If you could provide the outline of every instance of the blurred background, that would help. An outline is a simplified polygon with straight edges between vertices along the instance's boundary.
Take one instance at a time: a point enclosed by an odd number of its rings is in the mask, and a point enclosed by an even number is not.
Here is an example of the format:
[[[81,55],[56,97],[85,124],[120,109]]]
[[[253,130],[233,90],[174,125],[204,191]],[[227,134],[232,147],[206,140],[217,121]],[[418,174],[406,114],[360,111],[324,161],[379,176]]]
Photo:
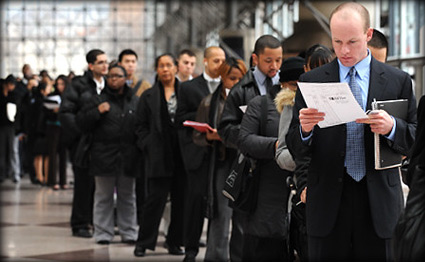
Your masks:
[[[196,52],[199,61],[195,73],[202,73],[202,53],[206,46],[219,45],[225,49],[226,53],[243,59],[248,64],[255,40],[263,34],[272,34],[282,41],[285,57],[296,55],[317,42],[331,47],[328,15],[340,2],[336,1],[280,0],[261,1],[223,0],[147,0],[143,1],[129,0],[119,1],[111,0],[107,1],[21,0],[2,0],[1,11],[0,71],[2,76],[11,74],[22,77],[21,67],[27,62],[36,72],[46,69],[52,77],[72,71],[79,76],[86,68],[85,54],[91,49],[99,48],[105,51],[110,60],[116,59],[120,51],[126,48],[130,48],[136,51],[139,57],[138,75],[146,79],[152,79],[154,59],[157,55],[166,52],[177,54],[181,49],[188,48]],[[357,1],[366,6],[371,16],[371,25],[385,34],[389,42],[388,63],[409,73],[414,80],[416,96],[420,97],[425,91],[424,73],[425,57],[425,2],[420,0],[373,0],[375,1]]]

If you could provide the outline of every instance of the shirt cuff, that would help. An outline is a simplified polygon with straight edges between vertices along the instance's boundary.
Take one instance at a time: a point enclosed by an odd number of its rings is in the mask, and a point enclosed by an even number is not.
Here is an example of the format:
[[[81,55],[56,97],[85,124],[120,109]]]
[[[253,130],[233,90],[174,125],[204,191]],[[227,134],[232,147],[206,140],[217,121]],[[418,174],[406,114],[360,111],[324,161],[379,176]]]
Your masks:
[[[389,140],[394,141],[395,137],[396,123],[396,121],[394,117],[392,116],[390,117],[393,119],[393,123],[394,123],[391,131],[388,136],[384,136]]]
[[[313,129],[307,137],[304,137],[302,132],[301,125],[300,128],[300,135],[303,142],[306,143],[310,140],[313,134]]]

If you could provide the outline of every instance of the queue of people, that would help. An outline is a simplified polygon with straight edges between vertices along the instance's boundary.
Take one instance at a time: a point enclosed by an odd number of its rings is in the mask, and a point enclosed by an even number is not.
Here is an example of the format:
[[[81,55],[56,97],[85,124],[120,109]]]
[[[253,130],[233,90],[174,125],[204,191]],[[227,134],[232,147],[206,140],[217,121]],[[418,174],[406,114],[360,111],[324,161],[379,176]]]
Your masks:
[[[52,186],[54,190],[67,188],[65,165],[68,151],[73,169],[74,179],[71,230],[74,237],[94,238],[97,244],[108,245],[113,241],[116,226],[122,242],[134,246],[133,254],[137,257],[148,256],[147,250],[155,250],[161,221],[168,199],[171,204],[171,215],[164,245],[171,255],[184,255],[183,261],[196,261],[205,217],[209,220],[205,261],[293,261],[297,257],[300,261],[359,260],[393,261],[396,257],[399,261],[412,254],[401,249],[409,248],[401,234],[400,215],[404,211],[399,167],[378,170],[374,169],[373,138],[376,133],[388,142],[384,146],[397,153],[409,157],[414,148],[412,166],[409,170],[408,185],[414,187],[413,181],[420,181],[423,170],[422,134],[416,134],[416,100],[409,75],[384,63],[388,52],[374,54],[388,45],[377,32],[371,28],[368,10],[361,4],[351,2],[341,4],[330,15],[330,25],[333,51],[318,43],[302,54],[284,59],[282,43],[272,35],[263,35],[256,40],[252,57],[252,67],[247,68],[242,60],[226,56],[225,50],[217,46],[206,47],[203,57],[204,69],[200,75],[194,76],[196,57],[192,50],[182,50],[176,59],[173,54],[165,53],[156,58],[153,84],[136,76],[138,57],[132,49],[123,50],[115,63],[108,63],[108,56],[100,49],[90,50],[86,56],[88,71],[70,80],[61,74],[54,82],[44,73],[39,80],[27,65],[23,69],[24,78],[19,82],[12,76],[2,79],[0,131],[1,145],[0,180],[8,176],[18,183],[24,166],[34,183]],[[322,128],[318,125],[326,118],[323,112],[308,107],[297,82],[346,82],[363,111],[371,109],[371,100],[407,99],[407,119],[396,118],[381,110],[353,122]],[[221,193],[227,178],[240,154],[254,160],[251,182],[256,186],[249,212],[237,208]],[[188,120],[209,124],[210,129],[202,132],[184,124]],[[394,247],[393,236],[397,225],[399,246]],[[416,204],[414,196],[409,196],[408,208]],[[23,153],[19,153],[20,144],[24,145]],[[381,39],[371,41],[375,35]]]

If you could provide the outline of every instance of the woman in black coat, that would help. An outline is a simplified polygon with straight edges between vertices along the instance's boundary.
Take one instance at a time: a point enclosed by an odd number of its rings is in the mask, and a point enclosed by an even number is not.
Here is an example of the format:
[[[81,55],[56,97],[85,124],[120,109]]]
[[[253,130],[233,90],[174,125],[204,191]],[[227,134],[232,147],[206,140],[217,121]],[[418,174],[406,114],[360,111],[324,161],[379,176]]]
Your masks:
[[[145,91],[140,99],[136,114],[137,118],[137,133],[138,139],[137,146],[143,151],[145,170],[146,196],[143,206],[142,216],[139,222],[139,234],[134,252],[134,256],[144,256],[146,249],[155,250],[160,222],[169,193],[171,198],[171,219],[166,239],[166,245],[170,254],[180,255],[184,254],[180,246],[182,242],[183,212],[183,189],[184,167],[182,162],[174,119],[176,111],[179,83],[175,76],[177,69],[174,57],[168,53],[157,57],[155,64],[155,69],[157,73],[157,80],[153,87]]]
[[[117,222],[122,243],[134,243],[137,235],[135,187],[135,177],[140,173],[141,153],[135,144],[136,140],[135,129],[135,115],[138,99],[125,82],[126,72],[123,67],[116,65],[110,68],[107,77],[106,87],[99,96],[93,96],[89,102],[77,115],[76,120],[79,127],[83,132],[92,134],[92,142],[90,148],[89,174],[95,176],[95,188],[93,220],[94,228],[94,236],[97,243],[102,244],[109,244],[114,236],[114,192],[116,188],[117,198]]]
[[[243,261],[289,261],[286,247],[287,233],[287,224],[285,220],[287,211],[287,203],[289,194],[289,190],[286,185],[286,178],[291,175],[291,172],[281,169],[275,161],[275,154],[278,137],[280,115],[277,111],[273,100],[281,87],[277,85],[270,90],[266,96],[257,96],[250,101],[242,121],[239,136],[239,148],[241,152],[250,157],[257,160],[256,167],[255,176],[258,176],[258,191],[257,202],[255,210],[248,215],[248,220],[244,232]],[[267,99],[267,119],[261,119],[263,99]],[[265,125],[265,134],[261,134],[261,125]]]

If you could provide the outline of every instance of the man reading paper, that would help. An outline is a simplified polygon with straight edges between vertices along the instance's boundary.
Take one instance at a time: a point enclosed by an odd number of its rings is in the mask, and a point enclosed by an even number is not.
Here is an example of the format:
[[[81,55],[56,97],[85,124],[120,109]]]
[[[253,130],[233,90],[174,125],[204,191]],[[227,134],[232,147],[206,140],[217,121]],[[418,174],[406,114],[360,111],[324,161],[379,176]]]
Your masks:
[[[354,96],[364,111],[371,109],[371,100],[409,99],[407,120],[392,117],[383,110],[357,121],[320,129],[318,123],[324,119],[324,114],[313,108],[308,108],[299,90],[295,98],[294,115],[286,141],[291,152],[301,165],[309,165],[306,169],[307,184],[297,186],[305,189],[301,195],[306,205],[309,261],[351,261],[365,260],[380,261],[391,260],[390,240],[403,206],[403,198],[398,169],[394,168],[383,170],[374,170],[373,134],[377,133],[385,137],[389,146],[398,153],[407,154],[413,143],[416,126],[416,102],[412,90],[409,74],[379,62],[372,57],[366,43],[372,38],[369,13],[365,7],[355,2],[348,2],[340,5],[330,15],[330,25],[332,42],[337,58],[332,62],[315,69],[301,76],[300,82],[344,82],[348,83]],[[310,157],[310,161],[301,161]]]

